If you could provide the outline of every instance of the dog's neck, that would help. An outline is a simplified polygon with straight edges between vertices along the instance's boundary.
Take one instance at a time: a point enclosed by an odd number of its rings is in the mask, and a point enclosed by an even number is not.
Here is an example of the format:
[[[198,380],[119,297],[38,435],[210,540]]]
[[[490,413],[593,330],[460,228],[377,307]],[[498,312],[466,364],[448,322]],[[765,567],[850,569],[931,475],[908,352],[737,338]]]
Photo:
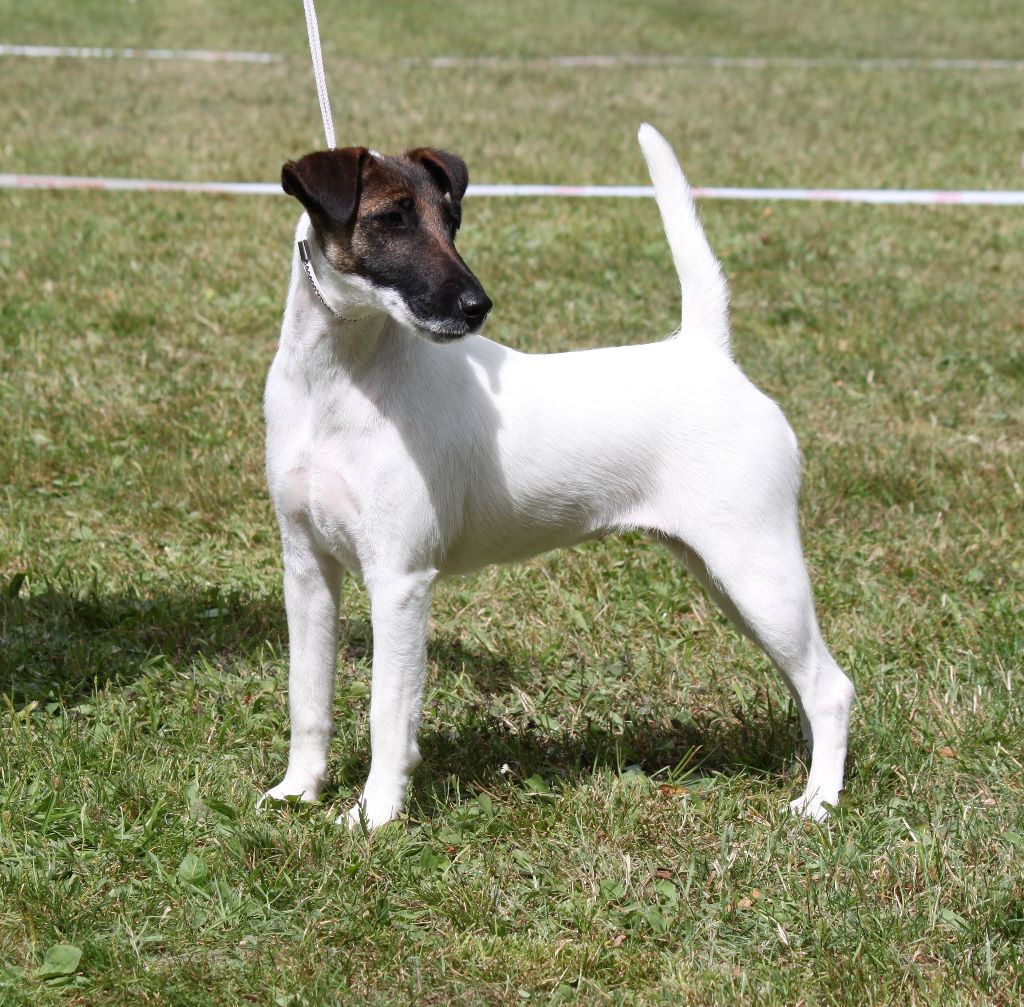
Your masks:
[[[330,266],[324,255],[308,217],[303,214],[297,230],[283,336],[288,340],[291,349],[301,354],[326,349],[322,344],[328,341],[332,357],[362,356],[393,323],[368,296],[361,279],[340,274]]]
[[[357,319],[347,317],[332,306],[327,295],[322,288],[317,278],[316,272],[312,262],[312,255],[310,242],[315,240],[311,234],[309,238],[297,240],[297,250],[300,262],[314,293],[331,315],[341,323],[354,323]]]
[[[368,295],[366,281],[356,276],[340,273],[331,266],[324,254],[314,228],[307,215],[303,215],[296,234],[295,262],[302,277],[326,314],[340,325],[345,326],[364,322],[381,315],[379,309]]]

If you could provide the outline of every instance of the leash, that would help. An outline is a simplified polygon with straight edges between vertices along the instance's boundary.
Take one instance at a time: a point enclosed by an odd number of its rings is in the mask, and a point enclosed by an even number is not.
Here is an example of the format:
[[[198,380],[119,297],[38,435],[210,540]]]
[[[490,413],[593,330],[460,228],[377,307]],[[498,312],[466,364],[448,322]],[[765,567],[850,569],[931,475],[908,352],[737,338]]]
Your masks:
[[[314,0],[303,0],[309,44],[318,99],[323,122],[327,148],[335,148],[336,142],[323,62],[319,32]]]
[[[336,147],[336,141],[323,62],[319,31],[314,0],[303,0],[309,45],[317,94],[322,117],[327,149]],[[317,279],[311,263],[311,255],[308,238],[297,241],[299,258],[304,271],[316,296],[328,311],[338,320],[347,322],[353,321],[338,313],[328,301]]]

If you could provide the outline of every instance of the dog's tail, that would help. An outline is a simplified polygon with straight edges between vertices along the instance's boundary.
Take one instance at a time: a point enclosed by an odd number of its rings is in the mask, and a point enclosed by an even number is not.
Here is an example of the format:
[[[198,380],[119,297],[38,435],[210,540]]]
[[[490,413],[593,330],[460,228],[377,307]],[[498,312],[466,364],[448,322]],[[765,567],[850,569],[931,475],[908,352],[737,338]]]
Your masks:
[[[719,264],[708,243],[698,218],[689,186],[670,145],[653,126],[645,123],[640,126],[638,137],[655,190],[656,198],[682,291],[682,316],[681,331],[688,337],[704,338],[726,353],[730,353],[727,286]]]

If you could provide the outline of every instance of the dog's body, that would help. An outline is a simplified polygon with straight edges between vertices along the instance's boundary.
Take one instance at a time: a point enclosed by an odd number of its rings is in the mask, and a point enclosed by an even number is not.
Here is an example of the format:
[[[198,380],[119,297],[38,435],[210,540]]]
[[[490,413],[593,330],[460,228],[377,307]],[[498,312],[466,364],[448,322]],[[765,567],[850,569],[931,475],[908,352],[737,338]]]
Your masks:
[[[292,738],[287,775],[267,796],[317,799],[324,781],[331,722],[341,568],[360,574],[370,594],[374,643],[371,709],[372,762],[366,788],[348,818],[375,827],[400,814],[409,777],[418,762],[417,731],[425,677],[425,647],[431,586],[438,576],[518,559],[616,530],[645,529],[679,555],[736,624],[762,647],[782,673],[796,700],[813,754],[807,789],[793,809],[819,819],[841,791],[852,688],[821,639],[800,546],[796,503],[800,466],[796,441],[779,408],[748,381],[729,356],[725,284],[695,215],[685,180],[667,143],[648,125],[640,133],[684,294],[681,333],[655,344],[547,355],[524,355],[474,335],[491,304],[454,249],[445,260],[443,227],[430,226],[430,213],[457,213],[467,179],[460,161],[434,151],[409,153],[429,174],[407,174],[373,152],[358,152],[354,200],[332,208],[317,187],[332,184],[303,163],[285,166],[285,186],[307,206],[296,239],[310,239],[312,279],[296,254],[280,344],[266,389],[267,471],[283,537],[291,664],[289,684]],[[410,292],[377,278],[380,265],[416,236],[446,275],[434,283],[448,299],[440,309],[414,276]],[[390,206],[405,184],[412,184],[416,227],[377,241],[362,204]]]

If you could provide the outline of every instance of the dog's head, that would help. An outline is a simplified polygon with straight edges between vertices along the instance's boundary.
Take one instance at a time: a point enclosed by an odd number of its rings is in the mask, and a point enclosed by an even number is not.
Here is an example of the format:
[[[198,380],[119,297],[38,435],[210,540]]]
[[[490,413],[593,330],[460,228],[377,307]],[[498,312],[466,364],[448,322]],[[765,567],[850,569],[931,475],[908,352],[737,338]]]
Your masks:
[[[457,251],[453,242],[461,221],[461,202],[468,184],[467,166],[459,156],[431,148],[414,148],[401,157],[384,156],[360,147],[317,151],[282,166],[283,191],[297,198],[307,211],[328,264],[339,273],[361,280],[360,286],[377,297],[377,306],[403,323],[410,323],[434,341],[448,341],[479,330],[493,304]]]

